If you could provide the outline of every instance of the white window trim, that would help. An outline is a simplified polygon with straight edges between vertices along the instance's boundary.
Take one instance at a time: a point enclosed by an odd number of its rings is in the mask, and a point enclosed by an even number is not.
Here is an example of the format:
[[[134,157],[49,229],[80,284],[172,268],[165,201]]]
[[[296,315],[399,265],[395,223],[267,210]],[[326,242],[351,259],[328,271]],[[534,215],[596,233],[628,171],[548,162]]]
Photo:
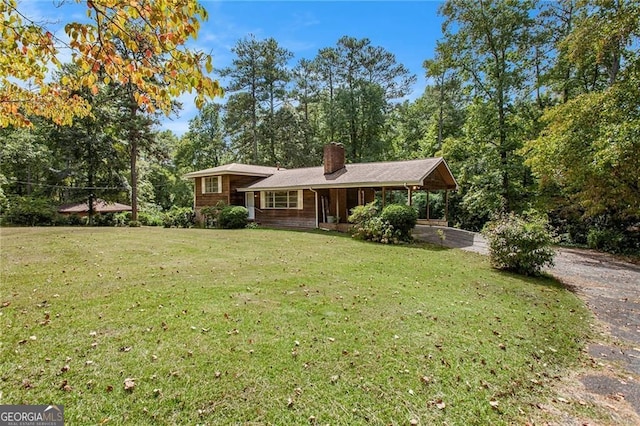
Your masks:
[[[303,190],[299,190],[281,190],[273,191],[275,190],[267,191],[260,191],[260,208],[267,210],[303,210]],[[297,205],[295,208],[285,207],[267,207],[267,202],[266,192],[287,192],[287,198],[289,193],[295,191],[297,192]]]
[[[203,194],[222,193],[222,176],[216,175],[218,176],[205,176],[201,178],[201,193]],[[206,192],[206,179],[208,179],[209,178],[217,178],[217,192]]]

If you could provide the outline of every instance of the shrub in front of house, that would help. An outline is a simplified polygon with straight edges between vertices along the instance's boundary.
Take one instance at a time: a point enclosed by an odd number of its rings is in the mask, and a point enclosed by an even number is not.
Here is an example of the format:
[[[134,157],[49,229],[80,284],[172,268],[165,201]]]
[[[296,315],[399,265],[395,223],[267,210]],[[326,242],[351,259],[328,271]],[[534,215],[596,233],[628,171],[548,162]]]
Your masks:
[[[241,206],[226,206],[219,211],[217,219],[217,223],[218,227],[225,229],[241,229],[246,227],[248,223],[248,211],[245,207]]]
[[[389,223],[392,227],[398,238],[402,241],[411,241],[412,239],[411,231],[415,226],[417,222],[418,216],[417,210],[413,206],[398,204],[392,204],[385,207],[382,211],[380,216],[383,221]]]
[[[395,244],[412,240],[411,232],[417,221],[417,212],[413,207],[399,204],[394,204],[387,206],[379,215],[376,203],[373,202],[366,205],[355,207],[348,219],[353,225],[351,229],[351,233],[354,238],[388,244]]]
[[[490,262],[494,268],[513,271],[525,275],[538,275],[544,266],[553,266],[553,260],[555,253],[551,245],[556,241],[549,229],[547,219],[540,217],[524,217],[512,213],[502,215],[486,224],[482,233],[487,238],[490,254]]]
[[[212,228],[217,226],[217,222],[221,211],[228,206],[224,201],[218,201],[215,206],[207,206],[200,209],[200,212],[202,216],[202,221],[201,225],[207,228]]]

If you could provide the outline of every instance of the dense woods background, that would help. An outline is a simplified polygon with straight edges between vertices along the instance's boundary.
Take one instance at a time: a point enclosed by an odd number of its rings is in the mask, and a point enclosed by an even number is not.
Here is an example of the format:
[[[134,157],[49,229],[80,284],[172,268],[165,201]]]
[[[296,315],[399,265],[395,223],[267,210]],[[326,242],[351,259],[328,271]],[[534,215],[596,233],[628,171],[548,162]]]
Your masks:
[[[97,90],[78,92],[92,107],[93,115],[74,120],[70,127],[45,118],[31,117],[33,128],[0,128],[1,151],[0,203],[4,217],[17,208],[38,208],[97,197],[129,203],[132,194],[131,167],[137,171],[137,198],[142,212],[158,212],[192,205],[191,183],[182,179],[183,173],[233,162],[296,167],[320,165],[322,145],[334,140],[345,144],[348,162],[359,162],[444,156],[461,186],[451,199],[450,224],[478,231],[497,211],[546,213],[562,241],[622,252],[640,251],[640,3],[628,0],[568,0],[548,2],[506,0],[502,1],[448,1],[439,9],[446,21],[433,58],[424,62],[425,75],[413,76],[389,51],[367,40],[344,36],[333,45],[319,50],[314,58],[296,58],[274,39],[257,39],[250,35],[236,42],[232,66],[214,72],[226,84],[224,102],[206,104],[181,137],[158,129],[154,108],[143,108],[132,116],[124,86],[100,77]],[[427,79],[428,86],[422,94],[411,93],[416,79]],[[67,80],[74,70],[69,64],[55,78]]]

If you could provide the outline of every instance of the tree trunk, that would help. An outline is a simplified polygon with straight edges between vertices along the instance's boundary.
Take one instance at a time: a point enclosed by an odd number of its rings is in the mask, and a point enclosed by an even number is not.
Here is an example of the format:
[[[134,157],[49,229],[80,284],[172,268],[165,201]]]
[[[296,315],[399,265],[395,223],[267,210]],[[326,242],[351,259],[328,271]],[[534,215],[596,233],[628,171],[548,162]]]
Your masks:
[[[131,221],[137,221],[138,214],[137,191],[138,178],[137,169],[137,159],[138,153],[136,121],[137,109],[137,103],[131,98],[130,111],[130,124],[129,133],[130,155],[131,183],[131,206],[132,208]]]

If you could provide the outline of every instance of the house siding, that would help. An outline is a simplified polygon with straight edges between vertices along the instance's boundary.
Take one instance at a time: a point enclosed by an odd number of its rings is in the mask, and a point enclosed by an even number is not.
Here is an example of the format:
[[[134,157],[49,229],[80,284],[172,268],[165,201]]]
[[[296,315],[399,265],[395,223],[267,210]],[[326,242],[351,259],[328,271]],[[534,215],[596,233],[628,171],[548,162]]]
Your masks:
[[[256,208],[256,222],[263,226],[267,226],[289,228],[316,228],[316,205],[315,194],[309,190],[303,190],[303,209],[262,209]]]
[[[203,207],[214,206],[221,201],[229,205],[235,205],[244,206],[245,202],[244,193],[238,192],[236,188],[248,186],[263,178],[252,176],[228,175],[222,175],[222,193],[214,193],[202,194],[202,178],[199,177],[194,179],[195,187],[195,207],[197,211]]]

